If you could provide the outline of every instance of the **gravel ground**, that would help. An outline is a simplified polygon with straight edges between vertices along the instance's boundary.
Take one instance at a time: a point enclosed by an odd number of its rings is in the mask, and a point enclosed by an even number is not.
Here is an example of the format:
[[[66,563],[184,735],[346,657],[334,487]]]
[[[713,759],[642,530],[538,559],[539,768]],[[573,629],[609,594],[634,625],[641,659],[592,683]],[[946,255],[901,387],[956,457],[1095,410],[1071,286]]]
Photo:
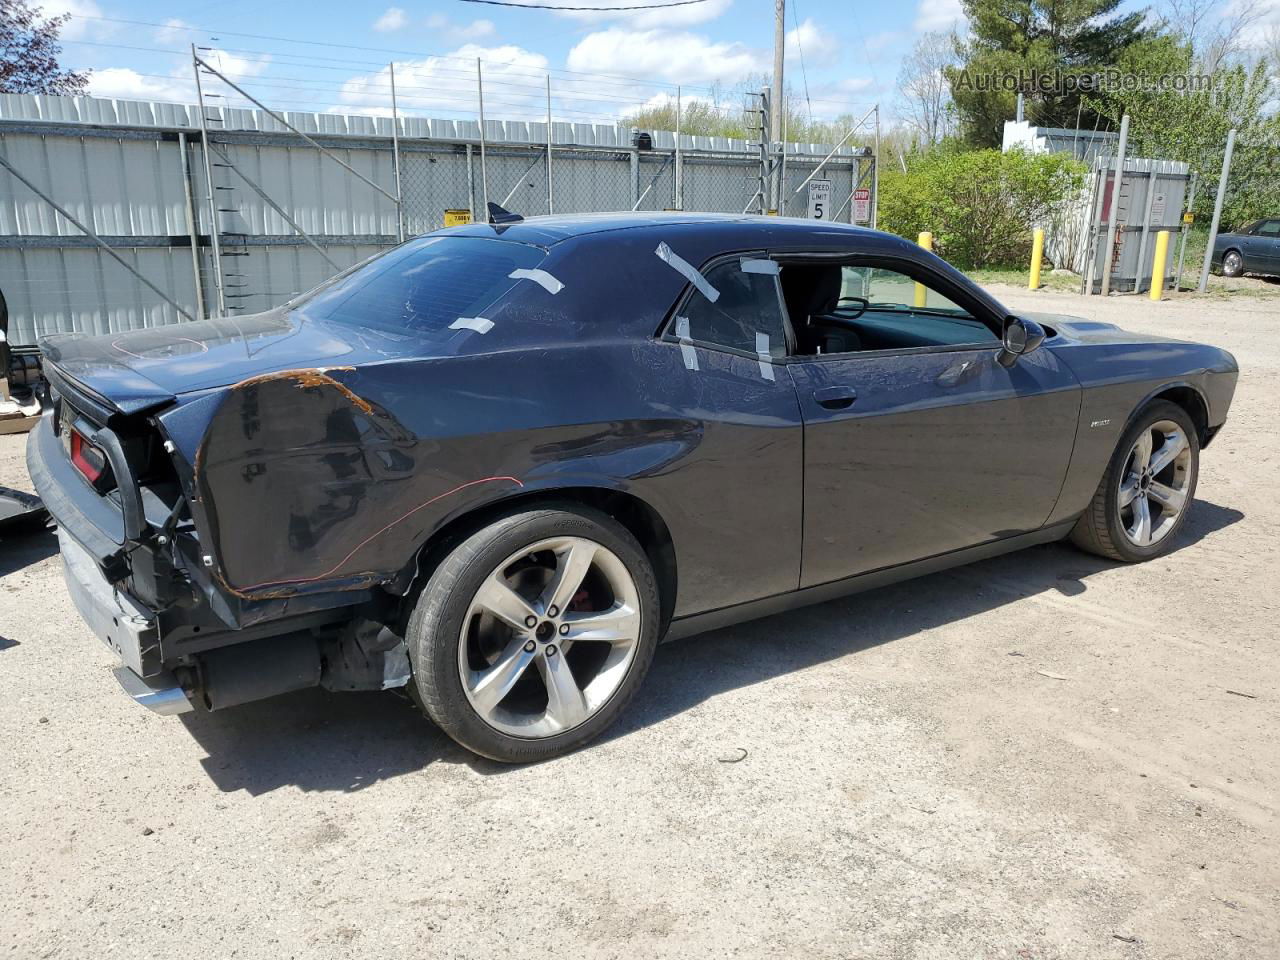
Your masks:
[[[559,761],[514,770],[470,758],[396,695],[295,694],[217,715],[157,718],[126,701],[107,671],[112,657],[81,627],[63,587],[51,537],[0,545],[0,881],[8,906],[0,917],[0,957],[151,957],[193,950],[210,957],[801,956],[820,958],[1259,958],[1280,956],[1280,859],[1276,815],[1280,770],[1279,505],[1273,471],[1280,468],[1280,311],[1272,301],[1083,301],[1072,295],[999,290],[1011,307],[1087,314],[1142,330],[1210,341],[1234,351],[1243,369],[1230,422],[1204,458],[1198,499],[1176,552],[1147,566],[1119,567],[1056,544],[664,647],[628,716],[603,742]],[[0,437],[0,483],[26,487],[21,438]]]

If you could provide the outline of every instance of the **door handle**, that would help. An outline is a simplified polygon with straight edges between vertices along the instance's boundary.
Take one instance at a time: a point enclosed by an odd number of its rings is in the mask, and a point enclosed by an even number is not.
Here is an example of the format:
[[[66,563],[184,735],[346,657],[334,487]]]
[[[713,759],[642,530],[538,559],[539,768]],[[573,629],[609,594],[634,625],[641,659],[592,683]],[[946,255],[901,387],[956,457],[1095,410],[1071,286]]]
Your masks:
[[[814,391],[813,395],[818,404],[828,409],[843,409],[852,405],[857,400],[857,392],[853,387],[840,385],[820,388]]]

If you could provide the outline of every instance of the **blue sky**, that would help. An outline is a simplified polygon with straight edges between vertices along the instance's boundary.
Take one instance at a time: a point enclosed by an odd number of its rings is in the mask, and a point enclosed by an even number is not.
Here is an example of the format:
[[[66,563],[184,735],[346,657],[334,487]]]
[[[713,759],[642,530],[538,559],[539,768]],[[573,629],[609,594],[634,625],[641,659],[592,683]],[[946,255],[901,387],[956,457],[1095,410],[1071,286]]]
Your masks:
[[[708,96],[716,82],[727,88],[772,68],[773,0],[716,0],[664,10],[574,13],[516,9],[450,0],[393,0],[369,6],[352,3],[233,0],[151,3],[134,0],[47,0],[45,12],[70,11],[74,18],[65,30],[64,63],[94,70],[90,92],[110,97],[186,101],[193,97],[188,44],[211,48],[204,54],[254,95],[280,109],[380,113],[390,110],[386,62],[394,58],[402,111],[423,116],[471,116],[475,107],[474,58],[484,60],[486,105],[492,117],[537,119],[545,112],[545,74],[551,73],[556,119],[605,123],[656,97],[674,96],[677,83],[685,97]],[[890,108],[902,59],[921,30],[949,28],[960,16],[959,0],[909,0],[897,3],[792,0],[788,7],[787,85],[821,118],[862,111],[879,100]],[[618,7],[641,0],[542,0],[543,2]]]

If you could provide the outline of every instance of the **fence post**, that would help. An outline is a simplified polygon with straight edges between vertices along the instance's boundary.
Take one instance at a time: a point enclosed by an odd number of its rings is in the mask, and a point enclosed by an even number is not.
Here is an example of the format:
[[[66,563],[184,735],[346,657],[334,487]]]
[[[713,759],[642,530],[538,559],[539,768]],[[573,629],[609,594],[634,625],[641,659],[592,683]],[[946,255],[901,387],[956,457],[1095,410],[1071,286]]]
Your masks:
[[[1175,284],[1175,292],[1179,292],[1184,268],[1186,246],[1191,224],[1186,223],[1185,214],[1181,228],[1180,246]],[[1192,172],[1190,180],[1190,196],[1186,204],[1185,212],[1192,213],[1198,184],[1198,173]]]
[[[196,315],[196,319],[203,320],[206,316],[201,269],[198,222],[194,204],[194,192],[191,175],[187,136],[184,132],[178,131],[178,145],[184,190],[185,210],[191,247]]]
[[[1153,165],[1148,177],[1146,202],[1141,236],[1135,270],[1134,293],[1140,293],[1140,285],[1150,229],[1151,214],[1153,209],[1157,178],[1157,173]]]
[[[872,189],[871,228],[877,230],[878,216],[878,172],[881,143],[880,132],[880,115],[878,102],[875,108],[875,150],[873,155],[872,178]]]
[[[1234,147],[1236,131],[1233,127],[1228,134],[1215,204],[1198,287],[1200,293],[1206,292],[1213,251],[1217,236]]]
[[[1110,162],[1101,163],[1096,155],[1091,175],[1094,185],[1087,228],[1088,232],[1085,248],[1085,257],[1082,274],[1081,296],[1093,296],[1093,282],[1100,240],[1099,234],[1101,215],[1103,208],[1106,189],[1106,177]]]
[[[477,56],[477,84],[479,115],[480,143],[480,158],[482,202],[484,216],[482,221],[487,222],[489,218],[488,205],[486,155],[486,136],[481,59]],[[473,209],[472,220],[476,219]]]
[[[389,64],[390,92],[391,96],[392,118],[393,162],[396,198],[397,231],[398,241],[402,243],[405,238],[405,219],[403,213],[402,184],[398,129],[399,125],[393,60]]]
[[[473,156],[473,149],[471,144],[465,144],[465,151],[469,210],[471,222],[476,222],[476,205],[474,171]]]
[[[637,207],[639,202],[639,152],[637,147],[632,146],[630,152],[629,159],[630,175],[629,179],[630,185],[630,209],[634,211]]]
[[[546,187],[548,210],[549,215],[554,213],[552,168],[553,130],[551,91],[551,79],[548,73],[546,79],[547,123],[546,168]]]
[[[1102,259],[1101,296],[1108,296],[1110,291],[1111,263],[1116,238],[1118,223],[1118,207],[1122,184],[1129,123],[1129,118],[1126,113],[1122,118],[1116,158],[1116,171],[1112,186],[1106,241]]]
[[[677,84],[676,109],[675,160],[673,191],[673,207],[677,210],[683,210],[683,162],[681,142],[681,122],[682,100],[681,87]]]
[[[200,72],[200,64],[194,42],[191,46],[197,98],[201,144],[210,219],[209,226],[212,260],[212,270],[216,295],[216,305],[219,317],[226,315],[226,311],[218,221],[209,144],[209,133]]]

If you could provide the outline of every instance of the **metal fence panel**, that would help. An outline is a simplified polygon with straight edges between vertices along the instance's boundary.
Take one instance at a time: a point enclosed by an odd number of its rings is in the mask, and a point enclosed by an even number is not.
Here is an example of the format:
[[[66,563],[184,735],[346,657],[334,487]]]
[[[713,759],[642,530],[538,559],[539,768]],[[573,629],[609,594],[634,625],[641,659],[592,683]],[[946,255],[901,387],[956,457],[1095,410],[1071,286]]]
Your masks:
[[[741,214],[750,206],[759,186],[759,163],[752,158],[727,156],[688,155],[682,158],[683,186],[683,209],[690,211],[734,213]],[[751,206],[752,211],[758,210],[758,206]]]
[[[83,138],[6,133],[0,128],[0,150],[11,163],[80,220],[101,234],[142,236],[186,234],[183,184],[176,144],[154,139]],[[6,173],[0,187],[0,235],[81,235],[79,231],[23,185],[12,180]]]
[[[444,210],[471,210],[471,182],[468,170],[468,147],[463,144],[440,144],[419,148],[417,144],[407,147],[403,143],[401,152],[403,203],[406,234],[411,236],[426,233],[443,227]]]
[[[29,344],[46,334],[70,331],[103,334],[179,322],[181,315],[96,247],[0,248],[0,273],[4,278],[4,291],[10,314],[9,340],[17,344]],[[179,302],[194,315],[192,265],[189,249],[165,247],[117,248],[117,252],[160,289],[174,292]]]
[[[631,151],[588,151],[559,148],[553,151],[552,174],[555,213],[560,214],[624,211],[630,210],[634,201],[632,194]]]
[[[399,214],[410,237],[441,228],[448,209],[482,214],[478,123],[403,118],[400,137],[401,207],[261,111],[210,107],[214,200],[228,312],[239,315],[270,308],[395,241]],[[206,312],[213,312],[212,233],[197,108],[168,104],[0,94],[0,153],[37,187],[100,236],[130,265],[191,315],[197,314],[191,235],[195,232]],[[20,344],[56,330],[108,333],[178,321],[182,314],[13,176],[0,170],[0,274],[11,313],[11,339]],[[678,206],[673,134],[654,132],[654,150],[632,148],[624,131],[609,125],[556,123],[550,170],[555,214],[671,209]],[[733,213],[759,209],[760,157],[745,141],[687,136],[682,139],[681,205],[684,210]],[[546,124],[491,121],[485,128],[488,198],[528,217],[548,213]],[[394,194],[395,180],[390,118],[290,113],[287,118],[368,179]],[[847,214],[856,163],[847,154],[834,157],[825,176],[833,181],[833,202]],[[815,145],[792,145],[786,180],[793,191],[827,151]],[[808,197],[788,194],[783,213],[804,216]],[[189,142],[186,183],[178,136]],[[291,221],[325,251],[321,253],[301,239]],[[188,188],[196,223],[188,220]]]
[[[638,196],[636,209],[650,211],[675,210],[676,206],[675,186],[676,182],[675,171],[676,167],[674,151],[646,152],[639,154]]]

